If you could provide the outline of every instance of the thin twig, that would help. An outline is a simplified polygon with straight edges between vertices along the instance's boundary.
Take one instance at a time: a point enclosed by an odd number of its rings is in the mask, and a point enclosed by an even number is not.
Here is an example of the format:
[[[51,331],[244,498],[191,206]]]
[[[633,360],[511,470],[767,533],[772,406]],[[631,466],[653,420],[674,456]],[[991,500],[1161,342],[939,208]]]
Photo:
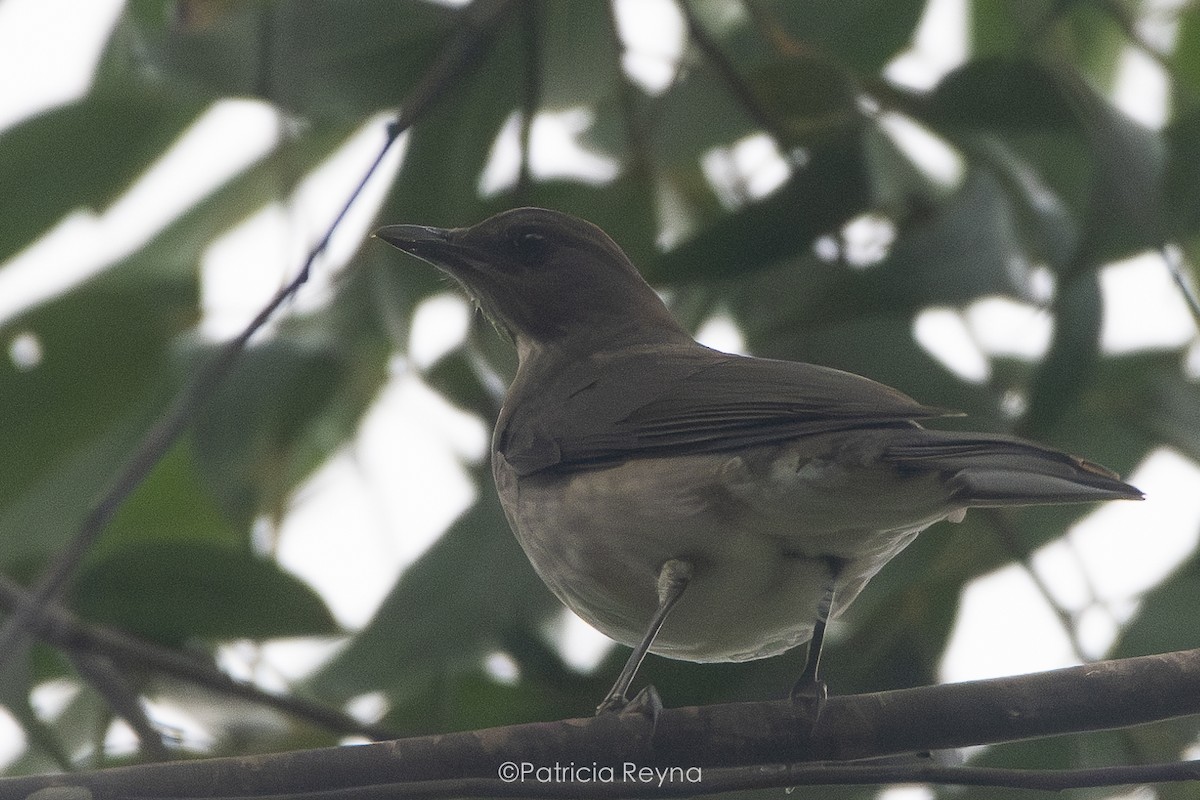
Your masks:
[[[795,57],[807,54],[812,49],[809,43],[797,40],[790,35],[771,10],[767,9],[763,4],[754,0],[743,0],[743,5],[752,23],[760,36],[771,45],[777,55],[788,57]]]
[[[689,37],[722,78],[735,98],[749,117],[775,140],[780,149],[787,153],[790,149],[789,138],[779,120],[760,102],[716,42],[707,33],[686,0],[681,0],[679,7],[686,23]]]
[[[454,78],[480,55],[482,43],[514,0],[482,0],[461,11],[462,22],[448,44],[408,96],[399,115],[388,127],[384,145],[322,236],[309,253],[295,277],[276,294],[237,337],[226,343],[180,392],[139,444],[132,457],[118,472],[112,484],[85,517],[72,540],[57,555],[31,590],[28,600],[19,606],[0,629],[0,666],[18,650],[39,615],[59,597],[94,542],[127,499],[189,425],[195,415],[229,373],[249,340],[307,280],[313,263],[324,250],[335,231],[400,134],[413,124],[438,97]]]
[[[308,279],[312,263],[325,248],[333,232],[400,132],[395,126],[390,126],[384,146],[324,235],[310,252],[297,275],[278,292],[239,335],[225,344],[178,395],[146,435],[128,462],[122,467],[112,485],[88,513],[74,537],[57,555],[30,593],[28,601],[18,607],[0,631],[0,665],[16,649],[45,607],[56,600],[75,573],[84,556],[124,502],[140,484],[192,421],[197,412],[229,373],[249,340]]]
[[[1084,653],[1074,614],[1060,604],[1038,571],[1033,567],[1031,553],[1021,540],[1008,515],[1000,509],[976,509],[985,516],[993,532],[1007,551],[1023,568],[1056,617],[1066,633],[1074,655],[1080,662],[1085,663],[1095,660]]]
[[[1180,249],[1177,244],[1163,243],[1157,247],[1165,262],[1173,280],[1187,305],[1195,323],[1200,327],[1200,300],[1190,279],[1183,269],[1183,262]]]
[[[531,167],[532,150],[531,146],[532,128],[542,100],[542,85],[541,10],[536,3],[523,3],[520,8],[520,14],[524,48],[524,78],[522,90],[522,109],[520,113],[519,148],[519,169],[515,195],[521,203],[527,202],[533,183]]]
[[[1178,71],[1170,57],[1148,41],[1138,29],[1137,21],[1132,11],[1123,4],[1114,0],[1104,0],[1097,5],[1102,12],[1107,14],[1121,30],[1124,36],[1136,47],[1157,64],[1171,79],[1174,86],[1179,86]]]
[[[625,117],[627,139],[630,152],[630,171],[634,174],[649,179],[653,173],[644,127],[641,123],[637,105],[637,92],[623,66],[623,57],[625,53],[625,45],[621,39],[614,1],[607,4],[607,31],[616,54],[616,69],[619,81],[618,90],[622,113]],[[675,78],[679,74],[677,68]]]
[[[234,680],[211,664],[189,655],[171,650],[108,627],[83,622],[61,607],[51,606],[40,616],[35,633],[41,639],[65,652],[104,656],[126,668],[149,670],[194,684],[218,693],[270,707],[335,733],[360,735],[378,741],[394,738],[395,734],[384,727],[362,722],[338,710],[297,697],[272,694],[252,685]],[[0,607],[17,607],[27,593],[6,576],[0,575]]]
[[[126,722],[138,740],[140,752],[154,761],[167,761],[171,756],[163,741],[163,736],[150,719],[139,695],[123,672],[105,655],[87,652],[72,652],[67,655],[79,675],[103,697],[109,709]]]

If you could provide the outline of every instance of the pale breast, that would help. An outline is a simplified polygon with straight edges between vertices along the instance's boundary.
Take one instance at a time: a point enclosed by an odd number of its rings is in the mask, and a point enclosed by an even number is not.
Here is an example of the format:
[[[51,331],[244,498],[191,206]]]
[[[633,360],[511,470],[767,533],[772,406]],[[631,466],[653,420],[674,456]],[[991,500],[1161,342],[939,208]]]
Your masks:
[[[828,580],[830,555],[844,561],[835,612],[846,605],[872,575],[923,528],[952,512],[944,494],[932,479],[901,476],[857,449],[841,435],[754,449],[738,455],[706,454],[633,460],[600,469],[558,474],[545,472],[518,478],[499,453],[494,455],[497,484],[509,521],[537,572],[561,600],[584,619],[613,639],[631,646],[641,638],[657,604],[656,584],[659,567],[668,559],[682,558],[693,563],[694,577],[651,648],[662,655],[699,661],[744,660],[778,654],[808,639]]]

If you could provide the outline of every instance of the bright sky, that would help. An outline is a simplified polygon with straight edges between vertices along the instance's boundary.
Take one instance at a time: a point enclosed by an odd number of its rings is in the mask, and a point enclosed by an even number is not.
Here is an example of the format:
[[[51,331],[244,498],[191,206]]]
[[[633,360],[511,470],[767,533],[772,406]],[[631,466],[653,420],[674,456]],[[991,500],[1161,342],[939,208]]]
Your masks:
[[[280,535],[279,559],[323,593],[340,622],[352,628],[365,623],[402,568],[416,558],[473,499],[474,488],[458,463],[485,458],[490,425],[447,406],[397,358],[393,378],[371,408],[356,439],[300,489]],[[278,138],[279,119],[268,107],[253,101],[228,101],[215,105],[130,193],[102,213],[75,212],[26,252],[0,267],[0,320],[68,288],[136,248],[190,203],[268,150]],[[1172,452],[1155,452],[1129,479],[1151,498],[1142,504],[1111,504],[1095,511],[1066,538],[1039,551],[1034,566],[1061,604],[1080,614],[1086,652],[1099,655],[1136,607],[1136,598],[1194,550],[1200,525],[1200,469]],[[371,122],[303,186],[292,204],[267,208],[212,245],[202,265],[203,333],[221,339],[240,329],[297,266],[382,142],[381,122]],[[23,75],[23,80],[0,82],[0,129],[83,93],[100,48],[123,3],[118,0],[0,0],[0,75]],[[980,579],[968,588],[941,675],[947,681],[1020,673],[1075,663],[1068,640],[1027,573],[1013,566]],[[963,309],[931,309],[918,318],[913,333],[926,348],[969,380],[987,380],[989,354],[1039,358],[1050,341],[1051,320],[1034,307],[992,298]],[[1101,279],[1106,306],[1103,342],[1109,352],[1196,343],[1196,330],[1160,259],[1148,255],[1106,269]],[[625,66],[650,89],[661,86],[683,39],[682,27],[668,2],[623,0],[622,29],[631,51]],[[932,0],[914,48],[888,68],[893,80],[926,87],[966,57],[963,0]],[[537,121],[538,173],[602,176],[611,166],[580,150],[572,137],[589,119],[578,109]],[[465,303],[447,294],[425,302],[414,319],[411,357],[416,366],[428,364],[463,338],[468,318]],[[340,232],[297,306],[312,307],[327,297],[328,280],[363,236],[402,151],[400,147]],[[1150,60],[1133,53],[1125,61],[1115,100],[1145,124],[1161,125],[1166,113],[1163,75]],[[713,176],[732,168],[750,173],[765,194],[787,170],[770,143],[755,137],[711,156]],[[961,171],[953,153],[898,118],[885,123],[893,136],[941,178],[953,183]],[[267,646],[258,677],[269,683],[306,673],[325,650],[281,642]],[[569,662],[587,669],[603,656],[608,641],[564,611],[563,644]],[[512,178],[514,150],[503,135],[480,187],[491,192]],[[741,339],[729,323],[716,320],[703,332],[713,346],[737,350]],[[37,360],[36,340],[18,336],[2,344],[12,358]],[[18,747],[20,732],[0,714],[0,763]],[[252,653],[231,646],[224,661],[234,673],[249,674]],[[880,233],[865,219],[863,246]],[[888,800],[924,798],[905,790],[891,793]],[[61,691],[43,696],[49,707],[63,703]]]

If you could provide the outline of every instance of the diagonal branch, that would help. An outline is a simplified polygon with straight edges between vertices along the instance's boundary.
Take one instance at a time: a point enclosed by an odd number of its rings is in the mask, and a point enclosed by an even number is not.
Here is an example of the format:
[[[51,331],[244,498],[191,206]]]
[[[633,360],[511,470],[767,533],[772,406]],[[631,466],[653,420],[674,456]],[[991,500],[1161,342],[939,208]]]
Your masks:
[[[386,140],[379,153],[303,263],[295,277],[275,295],[238,336],[224,345],[181,391],[143,439],[129,460],[121,467],[111,485],[88,512],[73,538],[57,555],[33,587],[27,601],[18,606],[0,630],[0,665],[19,649],[45,608],[56,600],[73,577],[85,555],[127,499],[189,425],[197,413],[230,372],[249,340],[306,282],[315,259],[323,252],[338,226],[399,135],[421,117],[459,74],[477,61],[484,50],[484,43],[514,0],[482,0],[461,11],[461,23],[442,52],[410,92],[397,118],[388,126]]]
[[[783,126],[771,111],[766,108],[741,76],[715,40],[709,35],[686,0],[681,0],[679,7],[683,15],[689,37],[725,82],[729,90],[750,119],[772,137],[781,150],[787,152],[792,144]]]
[[[297,697],[273,694],[250,684],[237,681],[206,661],[156,645],[111,628],[85,623],[66,610],[54,606],[43,610],[34,632],[39,638],[74,657],[85,658],[101,657],[122,667],[153,671],[231,697],[259,704],[285,713],[314,725],[339,734],[358,734],[377,741],[393,738],[395,734],[380,726],[364,723],[338,710]],[[18,605],[27,593],[7,577],[0,575],[0,607],[11,608]],[[127,716],[115,703],[110,702],[119,715]]]
[[[991,528],[993,533],[1010,556],[1021,566],[1032,581],[1036,589],[1057,619],[1068,639],[1073,654],[1081,663],[1095,660],[1084,651],[1076,616],[1059,602],[1038,570],[1034,568],[1032,555],[1013,523],[1013,519],[1005,510],[997,508],[980,509]],[[1091,599],[1095,600],[1094,592]]]
[[[74,652],[68,654],[69,659],[81,677],[103,697],[111,710],[128,724],[137,739],[140,751],[153,761],[167,761],[171,757],[164,743],[162,734],[150,719],[138,693],[126,676],[109,658],[92,653]]]
[[[1180,292],[1189,310],[1196,325],[1200,327],[1200,299],[1198,299],[1195,287],[1184,270],[1181,249],[1177,244],[1165,243],[1159,245],[1158,249],[1166,264],[1173,281]]]

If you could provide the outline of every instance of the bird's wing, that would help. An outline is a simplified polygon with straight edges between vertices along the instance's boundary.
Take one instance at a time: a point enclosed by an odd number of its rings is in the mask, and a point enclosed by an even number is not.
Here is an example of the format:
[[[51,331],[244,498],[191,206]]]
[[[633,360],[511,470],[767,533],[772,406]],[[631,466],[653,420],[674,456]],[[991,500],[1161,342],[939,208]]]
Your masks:
[[[537,397],[524,397],[500,427],[495,445],[519,475],[550,468],[600,466],[632,458],[721,451],[837,430],[895,424],[953,413],[920,404],[893,388],[847,372],[801,363],[733,356],[701,348],[657,348],[592,357],[572,364],[544,383]]]

